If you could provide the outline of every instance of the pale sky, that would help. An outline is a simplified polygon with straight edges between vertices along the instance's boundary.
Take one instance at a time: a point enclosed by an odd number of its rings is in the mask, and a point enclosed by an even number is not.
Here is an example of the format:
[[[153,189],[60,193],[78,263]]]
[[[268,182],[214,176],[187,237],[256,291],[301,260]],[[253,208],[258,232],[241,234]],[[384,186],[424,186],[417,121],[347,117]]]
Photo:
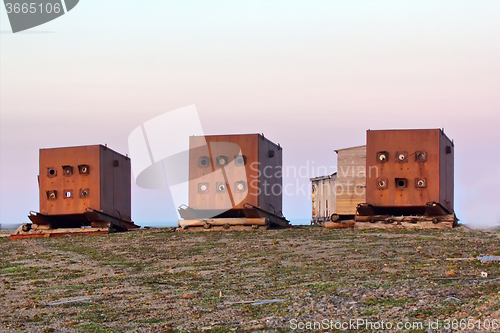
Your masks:
[[[25,223],[30,210],[38,211],[38,148],[106,143],[109,147],[124,154],[128,153],[127,138],[132,130],[151,118],[184,106],[196,104],[206,134],[260,133],[284,147],[284,166],[326,166],[332,170],[336,163],[335,149],[364,145],[366,129],[411,128],[445,128],[446,135],[455,140],[455,209],[462,222],[478,225],[500,223],[500,156],[497,144],[500,140],[500,42],[500,2],[495,1],[112,1],[82,0],[72,11],[55,20],[22,33],[12,34],[4,6],[0,10],[0,223]],[[140,226],[155,222],[176,220],[175,207],[167,190],[144,190],[133,185],[132,217]],[[284,215],[293,221],[309,219],[311,214],[310,196],[301,193],[284,197]],[[308,191],[310,177],[319,175],[312,172],[298,181]],[[289,176],[284,183],[297,181]]]

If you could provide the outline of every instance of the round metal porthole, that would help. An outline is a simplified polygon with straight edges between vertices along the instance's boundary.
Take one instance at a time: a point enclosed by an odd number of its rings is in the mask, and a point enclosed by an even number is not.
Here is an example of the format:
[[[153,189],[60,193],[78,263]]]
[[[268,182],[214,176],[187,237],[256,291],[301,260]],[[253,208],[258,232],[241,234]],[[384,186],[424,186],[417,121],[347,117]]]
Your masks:
[[[389,156],[388,152],[384,151],[379,151],[381,152],[377,152],[377,162],[380,163],[386,163],[388,160],[388,156]]]
[[[57,176],[57,170],[56,170],[53,168],[47,168],[47,176],[50,178]]]
[[[415,181],[415,187],[418,188],[426,188],[427,186],[427,180],[424,178],[416,178]]]
[[[225,156],[218,156],[216,160],[217,161],[217,165],[221,166],[225,166],[228,162],[228,158]]]
[[[237,192],[245,192],[246,190],[246,183],[244,181],[240,181],[235,183],[235,187]]]
[[[388,188],[388,183],[387,178],[378,178],[376,182],[376,188],[380,190],[384,190]]]
[[[73,191],[71,190],[64,190],[64,199],[72,199],[73,197]]]
[[[198,166],[202,168],[206,168],[210,166],[210,158],[207,156],[202,156],[199,158],[198,165]]]
[[[85,189],[80,189],[80,198],[88,198],[89,196],[89,192],[90,192],[88,188],[83,188]]]
[[[397,162],[402,163],[407,162],[408,160],[408,152],[404,151],[400,152],[397,152],[396,154]]]
[[[407,179],[403,178],[396,178],[395,180],[396,184],[396,188],[399,189],[406,189],[408,184],[408,183]]]
[[[73,173],[73,168],[74,167],[66,165],[68,166],[62,166],[63,170],[63,174],[66,176],[71,176]]]
[[[208,192],[209,184],[207,183],[199,183],[198,186],[198,192],[201,193],[206,193]]]
[[[225,182],[217,182],[216,187],[216,192],[219,193],[225,192],[227,191],[227,187]]]
[[[425,162],[427,159],[427,153],[425,152],[419,151],[418,150],[415,154],[416,161],[419,162]]]
[[[57,198],[57,191],[53,190],[49,191],[46,191],[48,201],[49,200],[56,200]]]
[[[244,166],[245,164],[245,157],[241,155],[239,155],[235,157],[235,165],[238,166]]]
[[[79,165],[78,167],[79,173],[85,175],[89,174],[89,166],[87,165]]]

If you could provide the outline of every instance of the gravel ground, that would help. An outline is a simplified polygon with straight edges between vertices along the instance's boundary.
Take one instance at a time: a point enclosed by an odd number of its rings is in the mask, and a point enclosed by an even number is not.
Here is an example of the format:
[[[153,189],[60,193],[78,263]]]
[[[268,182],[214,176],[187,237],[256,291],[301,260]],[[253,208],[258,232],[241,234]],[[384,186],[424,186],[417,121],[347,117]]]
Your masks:
[[[304,227],[285,230],[238,232],[204,232],[194,233],[174,232],[170,229],[150,229],[113,235],[14,240],[0,238],[0,331],[5,332],[15,331],[42,332],[225,332],[257,331],[276,332],[303,331],[332,331],[344,324],[345,331],[448,332],[460,330],[460,325],[470,324],[463,332],[499,331],[490,329],[500,323],[500,263],[482,263],[478,260],[452,262],[445,259],[500,254],[499,231],[474,231],[464,227],[447,230],[375,230],[357,231],[345,229],[330,230],[318,227]],[[48,304],[88,298],[77,302],[55,305]],[[250,304],[271,299],[274,303]]]

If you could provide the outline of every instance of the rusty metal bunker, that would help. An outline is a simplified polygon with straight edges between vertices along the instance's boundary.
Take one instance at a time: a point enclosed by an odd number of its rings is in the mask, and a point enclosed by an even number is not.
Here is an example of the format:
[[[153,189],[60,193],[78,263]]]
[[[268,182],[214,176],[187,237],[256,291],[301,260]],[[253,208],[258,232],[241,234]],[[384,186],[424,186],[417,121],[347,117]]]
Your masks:
[[[229,135],[191,136],[189,140],[189,176],[188,205],[179,208],[180,215],[184,220],[179,220],[179,226],[198,226],[223,225],[227,227],[233,224],[251,225],[256,226],[260,225],[282,227],[288,226],[288,222],[282,215],[282,147],[272,142],[260,134],[236,134]]]
[[[40,149],[39,154],[39,198],[40,212],[28,215],[34,226],[42,229],[73,228],[89,227],[102,228],[108,231],[124,231],[138,227],[131,221],[131,169],[130,158],[114,151],[103,145],[82,146]]]

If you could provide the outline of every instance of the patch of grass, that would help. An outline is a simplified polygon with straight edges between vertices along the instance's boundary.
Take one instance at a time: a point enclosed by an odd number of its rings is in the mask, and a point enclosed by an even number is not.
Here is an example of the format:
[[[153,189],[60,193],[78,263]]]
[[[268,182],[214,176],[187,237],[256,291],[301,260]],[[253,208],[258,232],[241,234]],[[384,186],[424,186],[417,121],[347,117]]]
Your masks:
[[[486,284],[478,286],[476,289],[481,292],[485,294],[492,295],[498,295],[500,292],[500,284],[498,283],[491,282]]]
[[[406,304],[411,301],[409,299],[405,297],[401,297],[396,299],[392,298],[378,298],[368,297],[363,300],[364,305],[365,304],[370,305],[378,305],[386,307],[397,307],[402,306]]]
[[[340,282],[326,282],[324,283],[320,283],[308,286],[307,287],[308,289],[317,291],[321,291],[325,292],[334,293],[338,288],[342,286],[342,283]]]
[[[0,273],[4,273],[4,269],[7,269],[20,266],[24,264],[21,263],[13,262],[0,262]]]
[[[77,328],[82,332],[88,332],[107,333],[111,333],[117,331],[115,330],[110,328],[106,328],[102,327],[102,324],[96,323],[83,323],[75,325],[75,328]]]
[[[2,268],[4,269],[0,270],[0,274],[5,274],[20,275],[24,277],[25,279],[28,278],[35,278],[30,276],[32,275],[30,274],[34,274],[43,269],[45,267],[37,266],[17,265],[6,268]]]

